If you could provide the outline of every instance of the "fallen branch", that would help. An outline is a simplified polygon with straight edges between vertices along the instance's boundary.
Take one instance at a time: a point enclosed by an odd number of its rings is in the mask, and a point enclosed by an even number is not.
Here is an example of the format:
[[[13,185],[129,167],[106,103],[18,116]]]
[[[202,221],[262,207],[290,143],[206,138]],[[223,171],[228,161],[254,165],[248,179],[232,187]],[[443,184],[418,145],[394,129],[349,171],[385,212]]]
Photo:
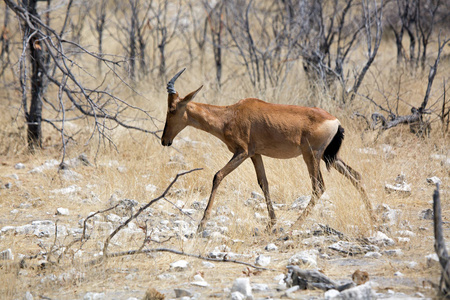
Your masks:
[[[172,181],[167,187],[165,191],[158,197],[153,199],[148,203],[140,208],[136,213],[129,218],[112,232],[105,241],[103,249],[103,255],[101,259],[102,260],[108,258],[109,256],[108,252],[107,252],[109,244],[112,238],[121,230],[126,226],[133,220],[138,217],[141,213],[153,204],[160,200],[165,198],[167,194],[179,177],[191,173],[195,171],[201,170],[201,168],[197,168],[191,170],[180,173],[178,173],[174,179]]]
[[[179,255],[196,258],[208,261],[219,262],[224,262],[240,264],[248,266],[259,270],[278,271],[276,270],[257,266],[246,262],[235,260],[229,259],[225,259],[211,258],[200,255],[188,253],[168,248],[156,248],[154,249],[136,250],[132,250],[113,253],[109,254],[107,258],[141,254],[145,254],[161,252],[167,252]],[[103,257],[97,259],[89,261],[84,265],[89,266],[94,265],[103,262]]]

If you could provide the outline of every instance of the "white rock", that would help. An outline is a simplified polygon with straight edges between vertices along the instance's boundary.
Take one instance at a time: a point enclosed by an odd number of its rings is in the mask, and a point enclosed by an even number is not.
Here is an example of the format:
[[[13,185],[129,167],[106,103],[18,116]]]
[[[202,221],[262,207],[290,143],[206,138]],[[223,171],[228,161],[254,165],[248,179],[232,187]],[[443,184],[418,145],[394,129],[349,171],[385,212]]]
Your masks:
[[[435,253],[430,254],[425,256],[427,262],[427,266],[430,268],[432,267],[439,266],[439,259],[437,254]]]
[[[249,278],[236,278],[231,289],[231,292],[238,292],[242,294],[245,298],[243,299],[253,299],[252,293],[252,289],[250,285],[250,281]]]
[[[211,268],[215,268],[215,265],[213,263],[205,261],[202,262],[203,267],[210,269]]]
[[[335,299],[339,297],[340,296],[340,292],[339,291],[334,289],[331,289],[329,290],[324,293],[324,297],[326,300],[331,299],[329,300],[334,299]]]
[[[7,249],[1,252],[0,253],[0,260],[14,260],[14,256],[11,249]]]
[[[363,256],[367,258],[372,258],[377,259],[381,257],[382,255],[381,253],[377,252],[368,252]]]
[[[101,293],[89,292],[84,295],[83,300],[100,300],[105,299],[105,293]]]
[[[210,285],[205,281],[201,275],[197,274],[194,277],[194,282],[191,282],[192,285],[204,287],[206,287]]]
[[[294,255],[288,260],[288,264],[291,265],[304,265],[311,268],[317,268],[317,257],[318,251],[314,249],[310,250],[307,250],[299,252]]]
[[[387,235],[379,231],[373,236],[368,238],[369,242],[375,244],[379,246],[390,246],[395,245],[395,241],[387,236]]]
[[[266,251],[274,251],[278,250],[278,248],[275,244],[271,243],[269,243],[265,248]]]
[[[230,299],[233,300],[243,300],[247,298],[241,293],[236,291],[237,292],[232,292],[230,296]]]
[[[404,237],[397,237],[397,239],[398,243],[402,244],[406,244],[410,242],[410,238]]]
[[[175,280],[177,277],[175,275],[171,274],[161,274],[157,276],[158,279],[163,280]]]
[[[404,274],[398,271],[394,273],[394,276],[400,277],[404,277]]]
[[[29,171],[29,173],[33,174],[37,173],[41,173],[45,170],[47,170],[53,168],[58,165],[59,165],[59,162],[56,160],[48,160],[50,161],[46,161],[43,165],[36,167]]]
[[[26,166],[22,163],[19,163],[15,164],[14,168],[17,169],[24,169],[25,167]]]
[[[34,299],[32,294],[28,291],[27,291],[24,296],[23,299],[24,300],[32,300]]]
[[[391,249],[383,251],[384,254],[388,256],[399,256],[403,255],[403,253],[401,249]]]
[[[152,184],[147,184],[149,185],[146,185],[145,189],[147,192],[154,193],[156,192],[158,188],[156,188],[158,187]]]
[[[340,294],[342,300],[368,300],[375,299],[376,297],[375,293],[370,286],[371,285],[365,284],[361,285],[342,291]]]
[[[434,176],[426,179],[427,183],[435,185],[437,184],[442,185],[442,183],[441,179],[436,176]]]
[[[173,270],[178,271],[184,271],[188,269],[189,267],[189,263],[187,261],[183,260],[180,260],[170,264],[170,268]]]
[[[400,230],[402,231],[398,231],[397,234],[404,237],[414,237],[416,234],[414,232],[407,230]]]
[[[14,215],[14,214],[18,214],[19,212],[19,210],[18,209],[14,209],[9,212]]]
[[[112,213],[110,214],[105,218],[110,222],[117,223],[120,223],[122,220],[123,219],[119,216],[115,214]]]
[[[62,171],[61,169],[59,173],[62,179],[68,181],[75,181],[80,180],[84,177],[82,175],[72,170],[68,169],[63,169]]]
[[[49,192],[57,194],[61,194],[65,195],[75,193],[81,190],[81,188],[76,185],[71,185],[71,186],[64,188],[52,190]]]
[[[306,207],[310,201],[311,200],[311,196],[310,195],[308,196],[301,196],[296,199],[291,206],[290,209],[295,209],[297,210],[302,209],[302,210],[306,208]]]
[[[267,284],[257,283],[250,286],[252,287],[252,291],[257,292],[266,292],[270,290],[268,285]]]
[[[270,256],[260,255],[256,258],[255,264],[258,266],[260,266],[265,267],[269,265],[271,261],[271,257]]]
[[[257,192],[253,191],[252,193],[251,191],[251,198],[254,199],[261,201],[264,201],[265,200],[264,196]]]
[[[361,148],[357,149],[360,153],[364,154],[373,155],[377,155],[377,153],[376,149],[367,147],[365,148]]]
[[[57,208],[56,215],[69,215],[69,209],[60,207],[61,208]]]

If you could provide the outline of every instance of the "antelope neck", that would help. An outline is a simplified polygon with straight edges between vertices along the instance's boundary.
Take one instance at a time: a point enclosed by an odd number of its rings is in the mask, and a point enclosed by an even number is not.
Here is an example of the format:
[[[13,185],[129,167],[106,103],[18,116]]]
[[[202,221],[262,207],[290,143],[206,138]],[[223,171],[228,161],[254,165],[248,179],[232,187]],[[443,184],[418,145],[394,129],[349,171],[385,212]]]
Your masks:
[[[229,112],[226,107],[192,102],[187,104],[186,109],[188,117],[188,125],[192,126],[196,128],[212,134],[222,140],[224,139],[223,130],[226,124],[227,116]]]

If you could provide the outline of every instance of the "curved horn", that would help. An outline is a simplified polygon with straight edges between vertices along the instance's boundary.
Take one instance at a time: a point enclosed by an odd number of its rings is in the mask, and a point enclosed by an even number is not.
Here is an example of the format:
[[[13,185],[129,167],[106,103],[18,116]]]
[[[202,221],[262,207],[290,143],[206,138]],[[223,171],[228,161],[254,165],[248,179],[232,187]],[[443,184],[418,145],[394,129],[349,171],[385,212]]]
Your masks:
[[[169,94],[176,94],[176,92],[174,88],[174,84],[177,79],[186,69],[187,68],[184,68],[176,74],[167,84],[167,90]]]

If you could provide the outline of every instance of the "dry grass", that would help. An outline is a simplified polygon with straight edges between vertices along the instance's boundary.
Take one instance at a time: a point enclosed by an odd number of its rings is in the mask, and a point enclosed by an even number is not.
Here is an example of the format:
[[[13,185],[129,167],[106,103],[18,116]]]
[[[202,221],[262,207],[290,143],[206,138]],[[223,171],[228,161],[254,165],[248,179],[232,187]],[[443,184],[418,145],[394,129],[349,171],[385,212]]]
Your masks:
[[[213,176],[232,156],[221,142],[205,133],[189,128],[180,133],[172,148],[163,148],[153,136],[117,129],[112,135],[118,151],[109,146],[97,148],[95,139],[85,146],[90,130],[86,122],[73,125],[83,129],[78,144],[69,144],[67,151],[68,159],[85,152],[96,167],[81,167],[74,169],[84,177],[74,183],[63,180],[54,168],[39,174],[31,174],[27,171],[51,159],[60,159],[59,137],[50,127],[44,126],[45,149],[33,155],[27,153],[23,118],[17,111],[18,103],[2,99],[20,96],[10,91],[0,91],[2,115],[0,122],[0,183],[12,182],[12,189],[0,189],[0,226],[29,224],[33,220],[49,219],[73,227],[90,212],[106,208],[112,193],[144,203],[161,193],[175,175],[181,171],[199,167],[204,170],[183,177],[175,185],[175,189],[187,189],[184,193],[168,197],[173,203],[181,199],[187,209],[193,202],[208,198]],[[177,90],[182,94],[186,94],[200,85],[206,85],[195,101],[226,105],[248,96],[259,96],[271,102],[321,106],[338,116],[346,129],[346,136],[341,155],[345,161],[363,174],[364,181],[374,207],[383,203],[401,211],[399,222],[391,227],[391,233],[410,227],[416,235],[409,243],[396,245],[405,253],[398,259],[385,258],[376,261],[365,269],[372,278],[394,278],[393,272],[400,271],[415,284],[395,283],[381,287],[413,294],[416,290],[433,296],[431,289],[421,285],[426,278],[437,282],[438,268],[426,268],[425,255],[433,252],[432,222],[418,218],[420,211],[429,208],[433,187],[426,183],[426,177],[437,176],[442,179],[442,200],[444,221],[449,221],[450,170],[429,156],[433,154],[450,155],[450,137],[441,133],[436,123],[430,137],[422,139],[412,135],[407,127],[401,126],[384,133],[377,138],[376,133],[364,132],[360,121],[350,118],[354,111],[371,112],[375,109],[362,99],[343,107],[331,102],[329,95],[315,95],[309,92],[302,73],[294,69],[283,90],[254,91],[235,63],[225,69],[226,84],[219,93],[214,88],[214,70],[210,62],[207,67],[193,66],[177,82]],[[156,287],[160,291],[167,291],[176,284],[191,281],[196,272],[203,272],[203,276],[213,288],[207,291],[209,295],[222,291],[224,287],[230,287],[234,278],[242,276],[243,266],[218,262],[216,269],[204,269],[199,260],[189,259],[193,266],[189,272],[178,274],[176,280],[161,281],[155,277],[168,271],[170,263],[181,258],[174,254],[156,254],[117,258],[100,265],[85,268],[83,259],[67,257],[59,264],[42,269],[38,267],[36,261],[30,261],[28,268],[20,269],[14,264],[2,264],[0,271],[0,293],[3,299],[18,299],[28,290],[34,294],[61,299],[80,298],[86,291],[128,291],[139,290],[143,296],[148,287]],[[265,272],[252,278],[252,282],[272,282],[275,275],[285,272],[286,260],[297,251],[312,248],[297,237],[288,249],[279,239],[279,234],[271,235],[264,233],[265,223],[257,221],[254,209],[242,205],[252,191],[259,191],[252,164],[249,160],[224,180],[217,195],[215,208],[223,206],[234,212],[230,217],[229,230],[224,240],[188,239],[173,239],[164,246],[204,255],[216,246],[226,244],[234,252],[251,255],[250,263],[268,242],[279,244],[280,252],[273,256],[271,267],[278,272]],[[349,182],[335,171],[325,172],[324,177],[330,201],[319,204],[302,229],[310,229],[314,223],[325,223],[351,237],[369,236],[373,229],[357,192]],[[394,95],[398,93],[407,103],[400,103],[399,112],[408,113],[411,105],[419,106],[425,92],[427,74],[411,74],[407,71],[393,69],[392,44],[384,43],[370,75],[369,74],[361,91],[371,91],[373,97],[382,104],[383,98],[377,90]],[[279,160],[264,158],[273,201],[290,205],[298,196],[310,194],[311,185],[303,159]],[[119,91],[121,97],[129,99],[135,105],[150,110],[152,115],[163,121],[165,117],[166,94],[163,85],[136,82],[136,88],[145,98]],[[42,250],[39,246],[40,239],[34,236],[2,235],[0,239],[0,250],[11,248],[16,255],[15,262],[19,261],[17,254],[33,255]],[[393,181],[399,173],[404,173],[412,188],[412,195],[406,198],[384,192],[384,183]],[[319,268],[333,278],[348,278],[359,267],[350,265],[340,267],[325,260],[320,260]],[[100,245],[106,237],[104,232],[86,243],[83,248],[87,258],[102,250]],[[289,231],[288,223],[296,220],[298,213],[290,210],[277,210],[278,225]],[[131,236],[120,246],[112,245],[111,251],[139,248],[142,240],[140,236]],[[180,213],[165,201],[151,208],[174,220]],[[449,63],[444,61],[436,80],[434,98],[440,93],[442,78],[448,78]],[[50,191],[74,184],[82,188],[71,195],[58,195]],[[70,216],[54,216],[57,207],[69,208]],[[391,145],[396,153],[393,157],[383,154],[383,144]],[[366,147],[377,149],[377,155],[362,154],[358,149]],[[413,269],[406,268],[404,261],[417,261],[419,266]],[[149,183],[158,186],[157,192],[150,194],[145,188]],[[71,240],[71,236],[58,239],[58,244],[66,244]],[[14,165],[19,162],[26,164],[26,169],[15,170]],[[64,279],[53,281],[46,279],[51,273]],[[42,239],[47,248],[54,242],[50,239]],[[126,169],[119,173],[114,161]],[[137,276],[131,280],[124,278],[131,273]],[[21,202],[32,206],[26,209],[21,208]],[[201,215],[196,215],[193,223],[199,222]],[[253,235],[255,227],[259,229],[259,235]],[[19,180],[12,179],[11,174],[16,174]],[[267,211],[257,211],[265,216]],[[189,222],[187,217],[179,217]]]

